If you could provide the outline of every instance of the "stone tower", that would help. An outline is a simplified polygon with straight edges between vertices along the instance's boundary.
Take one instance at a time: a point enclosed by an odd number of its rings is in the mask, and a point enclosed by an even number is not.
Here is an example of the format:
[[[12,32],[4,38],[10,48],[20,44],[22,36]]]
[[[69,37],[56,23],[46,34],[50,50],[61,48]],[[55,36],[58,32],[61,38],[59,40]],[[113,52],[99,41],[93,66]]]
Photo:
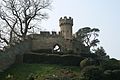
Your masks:
[[[62,36],[66,39],[72,39],[72,33],[73,19],[71,17],[67,18],[66,15],[63,19],[62,16],[59,20],[60,31]]]

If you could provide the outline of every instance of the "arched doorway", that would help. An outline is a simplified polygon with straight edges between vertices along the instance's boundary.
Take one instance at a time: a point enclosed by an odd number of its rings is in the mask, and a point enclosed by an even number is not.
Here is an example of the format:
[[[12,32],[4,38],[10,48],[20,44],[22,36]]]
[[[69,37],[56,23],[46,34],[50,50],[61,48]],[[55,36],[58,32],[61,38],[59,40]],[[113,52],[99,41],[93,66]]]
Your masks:
[[[55,44],[53,47],[53,53],[57,52],[55,53],[60,52],[61,52],[61,46],[59,44]]]

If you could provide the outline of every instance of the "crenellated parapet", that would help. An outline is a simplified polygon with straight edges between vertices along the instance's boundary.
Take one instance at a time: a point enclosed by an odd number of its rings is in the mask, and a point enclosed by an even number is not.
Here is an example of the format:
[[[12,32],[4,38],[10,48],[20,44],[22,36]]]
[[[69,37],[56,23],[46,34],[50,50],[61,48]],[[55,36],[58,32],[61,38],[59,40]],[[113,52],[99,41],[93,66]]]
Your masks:
[[[40,31],[40,35],[47,36],[51,35],[50,34],[50,32],[48,31]]]
[[[63,18],[61,17],[59,20],[59,24],[60,26],[66,24],[71,24],[69,25],[73,26],[73,18],[69,17],[68,19],[66,16]]]
[[[52,32],[48,31],[40,31],[40,36],[55,36],[60,34],[55,31],[50,31]]]

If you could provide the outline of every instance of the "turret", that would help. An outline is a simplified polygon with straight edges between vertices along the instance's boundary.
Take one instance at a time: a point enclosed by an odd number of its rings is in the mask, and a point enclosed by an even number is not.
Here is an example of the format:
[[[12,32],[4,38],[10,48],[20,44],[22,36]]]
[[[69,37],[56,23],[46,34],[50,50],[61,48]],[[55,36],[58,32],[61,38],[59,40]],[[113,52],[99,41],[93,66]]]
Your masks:
[[[72,39],[72,33],[73,19],[71,17],[67,18],[66,15],[63,19],[62,16],[59,20],[59,24],[61,31],[60,31],[62,36],[66,39]]]

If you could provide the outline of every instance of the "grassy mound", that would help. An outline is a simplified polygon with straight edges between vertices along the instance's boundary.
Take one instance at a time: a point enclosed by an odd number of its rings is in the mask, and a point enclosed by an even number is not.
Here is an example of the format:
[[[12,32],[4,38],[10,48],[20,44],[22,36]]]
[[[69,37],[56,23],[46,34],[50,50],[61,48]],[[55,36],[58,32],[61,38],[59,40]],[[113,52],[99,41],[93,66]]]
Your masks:
[[[80,74],[80,67],[70,66],[53,65],[47,64],[21,64],[19,65],[14,65],[9,69],[2,73],[0,73],[0,80],[30,80],[31,77],[34,77],[35,79],[36,80],[60,80],[64,78],[67,78],[65,79],[64,80],[68,79],[67,80],[71,79],[70,80],[72,79],[73,80],[73,79],[76,80],[79,78]]]

